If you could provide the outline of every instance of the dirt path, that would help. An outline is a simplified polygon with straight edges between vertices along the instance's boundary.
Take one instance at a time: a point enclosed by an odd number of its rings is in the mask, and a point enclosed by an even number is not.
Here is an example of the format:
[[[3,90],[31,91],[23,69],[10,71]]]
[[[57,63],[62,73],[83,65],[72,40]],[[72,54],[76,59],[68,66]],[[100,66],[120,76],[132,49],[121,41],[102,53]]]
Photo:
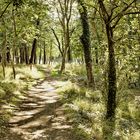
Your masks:
[[[45,80],[43,82],[30,89],[25,95],[23,98],[23,102],[22,103],[17,111],[15,111],[13,116],[10,120],[9,123],[10,127],[10,131],[12,135],[8,138],[2,140],[72,140],[71,136],[71,127],[69,122],[67,122],[66,117],[64,113],[64,108],[63,108],[60,100],[60,96],[57,92],[57,88],[64,86],[66,86],[66,82],[65,81]]]

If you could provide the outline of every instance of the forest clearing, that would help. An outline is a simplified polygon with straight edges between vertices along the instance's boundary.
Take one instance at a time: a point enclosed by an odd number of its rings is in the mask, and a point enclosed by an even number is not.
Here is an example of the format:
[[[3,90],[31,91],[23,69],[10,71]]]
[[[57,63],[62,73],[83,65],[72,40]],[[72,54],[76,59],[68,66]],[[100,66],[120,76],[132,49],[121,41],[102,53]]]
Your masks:
[[[140,0],[46,0],[0,0],[0,140],[140,140]]]

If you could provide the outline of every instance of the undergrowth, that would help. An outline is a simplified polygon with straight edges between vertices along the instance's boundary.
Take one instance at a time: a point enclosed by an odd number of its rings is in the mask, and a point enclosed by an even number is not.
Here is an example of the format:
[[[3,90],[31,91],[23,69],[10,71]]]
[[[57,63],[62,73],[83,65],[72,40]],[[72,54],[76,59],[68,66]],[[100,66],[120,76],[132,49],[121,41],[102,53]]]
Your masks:
[[[67,109],[66,114],[67,112],[68,119],[72,120],[74,125],[74,133],[75,131],[78,136],[76,137],[82,137],[82,139],[87,140],[99,139],[102,140],[106,139],[109,140],[118,140],[116,139],[125,140],[139,140],[140,136],[139,129],[140,131],[140,112],[139,114],[140,101],[135,96],[135,99],[131,97],[133,95],[132,94],[128,97],[129,99],[127,103],[124,97],[118,104],[117,110],[116,113],[116,119],[114,123],[115,124],[107,123],[105,120],[105,111],[106,113],[105,106],[105,101],[102,94],[99,90],[95,91],[87,89],[88,88],[83,88],[73,85],[68,89],[63,92],[63,100]]]
[[[106,76],[104,72],[98,71],[98,67],[97,69],[95,69],[97,73],[95,73],[96,86],[96,90],[89,89],[89,88],[85,86],[86,76],[85,69],[84,71],[83,66],[66,65],[66,68],[65,75],[62,75],[62,77],[67,75],[68,79],[73,83],[69,83],[67,87],[64,87],[61,91],[60,89],[60,94],[62,94],[63,100],[64,105],[67,111],[66,112],[68,119],[70,119],[73,123],[73,132],[76,133],[75,139],[78,140],[95,140],[93,139],[102,140],[139,140],[140,138],[140,109],[139,111],[140,105],[140,94],[139,90],[135,89],[129,89],[127,85],[129,84],[118,80],[118,85],[117,83],[118,88],[117,95],[117,102],[116,117],[114,121],[115,122],[109,122],[105,120],[106,108],[106,104],[107,96],[105,86],[106,88],[106,79],[102,76]]]

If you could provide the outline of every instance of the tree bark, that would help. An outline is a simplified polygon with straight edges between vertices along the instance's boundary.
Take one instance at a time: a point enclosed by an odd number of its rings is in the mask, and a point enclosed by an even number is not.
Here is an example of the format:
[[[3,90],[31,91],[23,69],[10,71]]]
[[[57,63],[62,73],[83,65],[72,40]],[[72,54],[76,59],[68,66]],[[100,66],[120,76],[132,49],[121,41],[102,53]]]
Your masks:
[[[82,7],[82,11],[81,8],[79,11],[82,25],[83,31],[83,33],[81,37],[80,38],[81,42],[83,46],[84,53],[84,57],[86,66],[87,76],[89,86],[93,86],[95,89],[95,85],[92,71],[92,65],[91,52],[90,37],[89,24],[88,19],[87,10],[85,6],[83,1],[82,0],[78,0],[78,4]]]
[[[108,55],[109,59],[108,57],[109,62],[108,77],[108,91],[107,106],[107,110],[106,117],[107,119],[111,119],[115,117],[116,101],[116,89],[117,91],[116,84],[116,74],[115,59],[114,47],[113,36],[113,32],[112,28],[111,28],[109,23],[107,24],[106,25],[106,30],[108,42],[108,46],[109,56]]]
[[[71,62],[72,60],[72,55],[71,51],[71,47],[70,45],[67,52],[67,56],[68,62]]]

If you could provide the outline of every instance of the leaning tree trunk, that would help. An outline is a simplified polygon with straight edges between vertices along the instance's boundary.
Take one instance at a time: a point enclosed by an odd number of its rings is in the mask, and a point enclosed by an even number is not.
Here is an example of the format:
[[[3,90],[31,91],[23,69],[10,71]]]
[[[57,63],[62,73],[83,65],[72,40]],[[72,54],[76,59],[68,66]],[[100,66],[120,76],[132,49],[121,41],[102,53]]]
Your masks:
[[[87,10],[83,1],[82,0],[78,0],[78,4],[83,8],[81,10],[81,7],[79,11],[81,18],[80,16],[83,30],[83,33],[81,37],[80,37],[82,45],[83,45],[84,55],[86,67],[87,75],[88,82],[89,86],[93,86],[95,89],[94,77],[93,79],[92,68],[92,64],[91,53],[90,38],[89,24],[88,19]]]
[[[33,41],[31,53],[31,56],[29,62],[31,64],[33,64],[34,61],[36,64],[36,53],[37,39],[37,35],[38,37],[37,33],[36,36]],[[37,26],[38,27],[40,23],[40,20],[38,19],[36,24]]]
[[[35,38],[32,45],[31,56],[29,62],[31,64],[33,64],[33,62],[35,55],[36,51],[36,47],[37,39]]]
[[[107,106],[107,110],[106,117],[107,119],[111,119],[115,117],[116,101],[116,74],[115,59],[114,47],[113,36],[113,30],[109,23],[107,23],[106,26],[106,30],[108,42],[108,49],[109,53],[108,60],[109,58],[108,74],[108,93]]]

